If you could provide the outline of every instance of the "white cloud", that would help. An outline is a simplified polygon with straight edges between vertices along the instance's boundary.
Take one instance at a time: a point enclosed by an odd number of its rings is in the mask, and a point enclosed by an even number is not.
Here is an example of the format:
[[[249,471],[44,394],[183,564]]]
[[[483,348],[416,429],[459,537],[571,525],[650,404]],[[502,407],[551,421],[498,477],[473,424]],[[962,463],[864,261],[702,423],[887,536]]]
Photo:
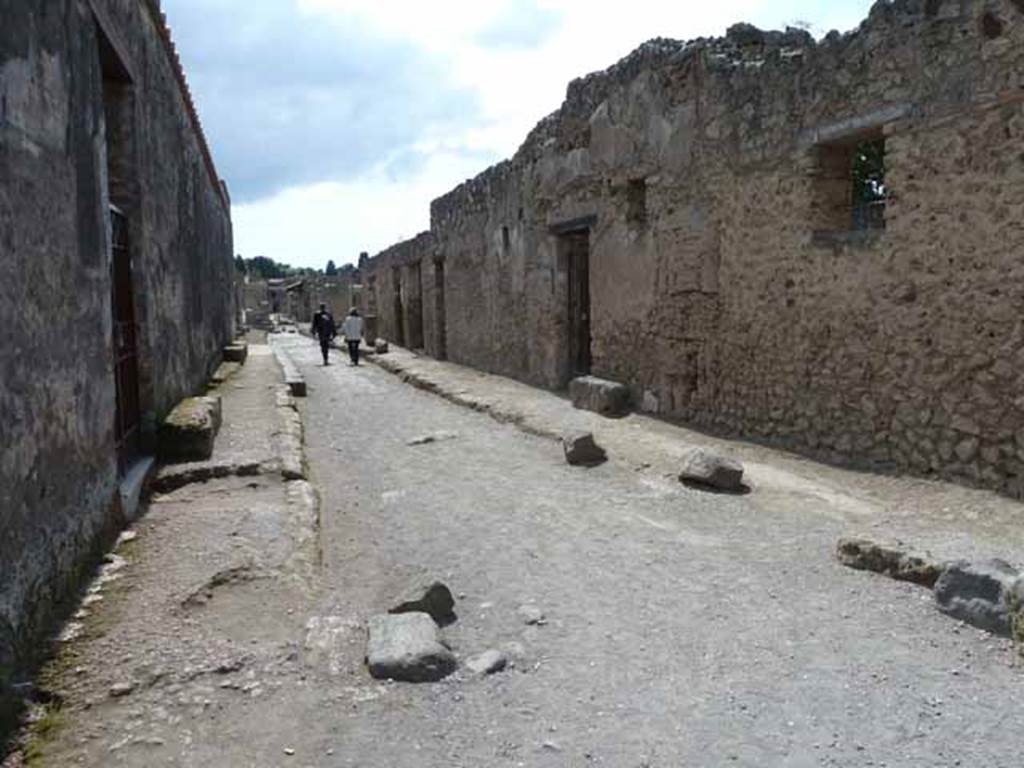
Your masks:
[[[850,29],[866,16],[872,0],[719,0],[713,3],[667,3],[662,0],[633,0],[627,4],[596,3],[592,0],[447,0],[400,2],[384,0],[295,0],[308,21],[341,26],[355,22],[396,46],[406,45],[442,58],[451,66],[447,86],[475,94],[476,109],[459,120],[436,121],[423,127],[419,139],[380,158],[371,171],[354,180],[292,189],[265,200],[236,207],[237,250],[249,256],[261,253],[296,265],[322,267],[330,257],[339,263],[354,261],[361,250],[373,252],[428,227],[430,201],[496,160],[512,155],[535,123],[560,105],[570,79],[610,66],[650,37],[690,38],[722,34],[733,22],[748,21],[765,29],[805,21],[818,36],[833,28]],[[426,154],[426,162],[387,166],[399,152]],[[388,94],[381,94],[395,110],[394,121],[408,119]]]
[[[429,228],[429,201],[477,173],[484,164],[479,158],[440,150],[425,157],[425,163],[415,172],[395,179],[383,165],[361,178],[346,182],[330,182],[289,189],[263,200],[233,207],[236,251],[248,256],[264,255],[292,265],[323,268],[330,259],[340,265],[356,261],[361,250],[373,254],[398,241],[411,237]]]

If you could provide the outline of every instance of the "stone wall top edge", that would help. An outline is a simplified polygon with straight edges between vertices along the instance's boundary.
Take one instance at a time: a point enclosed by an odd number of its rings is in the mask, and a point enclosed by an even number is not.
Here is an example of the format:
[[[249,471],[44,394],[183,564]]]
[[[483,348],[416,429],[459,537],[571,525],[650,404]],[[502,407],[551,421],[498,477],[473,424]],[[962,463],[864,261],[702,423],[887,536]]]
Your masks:
[[[362,269],[367,273],[391,266],[399,266],[415,262],[431,255],[436,247],[436,240],[433,233],[428,230],[420,233],[411,238],[404,240],[389,247],[371,257],[362,265]]]
[[[158,0],[140,0],[140,4],[147,12],[161,40],[184,104],[188,120],[191,126],[212,186],[216,195],[226,210],[230,211],[230,199],[226,182],[219,176],[207,138],[179,55],[175,44],[170,26]]]
[[[565,99],[559,109],[539,120],[512,157],[488,168],[431,202],[431,223],[434,228],[455,212],[470,213],[486,204],[486,199],[495,184],[504,183],[516,172],[539,158],[545,146],[560,135],[567,120],[589,118],[597,107],[617,88],[625,87],[643,72],[672,67],[700,66],[705,77],[726,77],[753,61],[758,63],[762,82],[770,82],[773,75],[784,72],[792,74],[795,67],[804,70],[843,68],[847,63],[847,55],[860,56],[858,44],[870,35],[880,34],[909,39],[920,25],[930,23],[942,3],[929,0],[876,0],[865,19],[854,29],[844,32],[833,30],[817,41],[807,30],[792,27],[782,30],[763,30],[746,23],[733,24],[723,36],[685,40],[655,38],[644,43],[608,68],[576,78],[569,83]],[[828,53],[828,64],[822,56],[793,54],[802,53]],[[965,6],[980,4],[983,0],[962,0]]]

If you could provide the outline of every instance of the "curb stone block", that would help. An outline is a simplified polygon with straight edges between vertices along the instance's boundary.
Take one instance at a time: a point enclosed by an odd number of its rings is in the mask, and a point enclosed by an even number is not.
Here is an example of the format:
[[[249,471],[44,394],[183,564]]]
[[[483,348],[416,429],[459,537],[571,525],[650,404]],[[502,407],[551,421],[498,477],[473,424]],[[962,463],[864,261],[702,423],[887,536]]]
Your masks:
[[[576,466],[592,467],[604,463],[607,459],[607,455],[604,449],[597,444],[591,432],[572,432],[562,436],[562,443],[566,461],[571,465]]]
[[[244,364],[247,358],[248,346],[246,342],[238,342],[225,346],[223,350],[223,358],[225,362],[232,362]]]
[[[974,626],[1005,637],[1011,636],[1011,625],[1014,621],[1013,608],[1021,589],[1021,574],[1009,564],[999,558],[975,563],[960,561],[948,564],[935,585],[934,594],[940,611]]]
[[[694,448],[685,455],[679,481],[693,483],[722,491],[737,492],[744,490],[742,482],[744,470],[741,463],[703,448]]]
[[[629,390],[625,385],[591,376],[584,376],[570,381],[569,392],[572,403],[575,408],[592,411],[608,417],[624,416],[629,413],[631,396]]]
[[[168,462],[187,462],[208,460],[212,456],[215,438],[221,423],[221,397],[214,395],[186,398],[174,408],[161,425],[158,436],[158,446],[161,459]]]
[[[887,547],[867,539],[855,538],[841,538],[837,544],[836,555],[840,563],[853,569],[869,571],[885,575],[897,580],[906,581],[930,588],[934,586],[945,568],[945,564],[928,559],[926,556],[908,553],[892,547]]]
[[[223,384],[241,368],[241,363],[226,361],[219,366],[211,378],[211,384],[216,385]]]

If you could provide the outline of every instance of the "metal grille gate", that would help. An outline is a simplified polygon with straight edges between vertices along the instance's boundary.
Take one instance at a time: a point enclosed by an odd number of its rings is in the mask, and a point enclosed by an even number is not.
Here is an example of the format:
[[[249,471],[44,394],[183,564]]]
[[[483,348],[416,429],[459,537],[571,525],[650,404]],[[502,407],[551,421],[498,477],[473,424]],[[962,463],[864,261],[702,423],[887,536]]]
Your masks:
[[[112,293],[114,368],[116,391],[116,415],[115,432],[119,469],[123,473],[137,456],[140,448],[139,372],[137,346],[137,327],[135,321],[132,279],[130,242],[126,218],[122,212],[112,205],[110,211],[112,235]]]

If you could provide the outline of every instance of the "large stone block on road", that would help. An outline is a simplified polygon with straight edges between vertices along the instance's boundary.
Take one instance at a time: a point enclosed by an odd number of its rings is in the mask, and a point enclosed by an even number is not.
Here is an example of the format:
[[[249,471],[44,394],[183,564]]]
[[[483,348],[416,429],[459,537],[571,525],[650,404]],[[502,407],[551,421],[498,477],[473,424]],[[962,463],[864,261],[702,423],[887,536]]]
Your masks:
[[[383,614],[372,617],[368,622],[369,636],[366,660],[371,674],[375,679],[390,679],[407,682],[431,682],[440,680],[452,673],[456,667],[456,660],[451,651],[439,639],[437,626],[429,614],[420,612],[396,614]]]
[[[608,417],[623,416],[629,413],[631,396],[628,388],[621,384],[591,376],[586,376],[571,380],[569,387],[569,393],[574,407],[595,412]]]
[[[574,466],[594,467],[604,462],[608,459],[605,450],[597,444],[592,433],[588,432],[574,432],[563,435],[562,440],[563,449],[567,463]]]
[[[1021,574],[1005,561],[993,559],[976,563],[961,561],[949,564],[935,584],[934,593],[939,610],[976,627],[1004,636],[1010,636],[1015,591],[1020,589]]]
[[[739,462],[703,448],[694,448],[685,455],[680,476],[681,482],[692,483],[719,491],[738,492],[745,490],[742,481],[744,469]]]
[[[221,398],[217,396],[203,396],[185,399],[174,408],[161,425],[158,436],[158,450],[161,459],[167,462],[187,462],[207,460],[212,456],[215,438],[221,423]]]

